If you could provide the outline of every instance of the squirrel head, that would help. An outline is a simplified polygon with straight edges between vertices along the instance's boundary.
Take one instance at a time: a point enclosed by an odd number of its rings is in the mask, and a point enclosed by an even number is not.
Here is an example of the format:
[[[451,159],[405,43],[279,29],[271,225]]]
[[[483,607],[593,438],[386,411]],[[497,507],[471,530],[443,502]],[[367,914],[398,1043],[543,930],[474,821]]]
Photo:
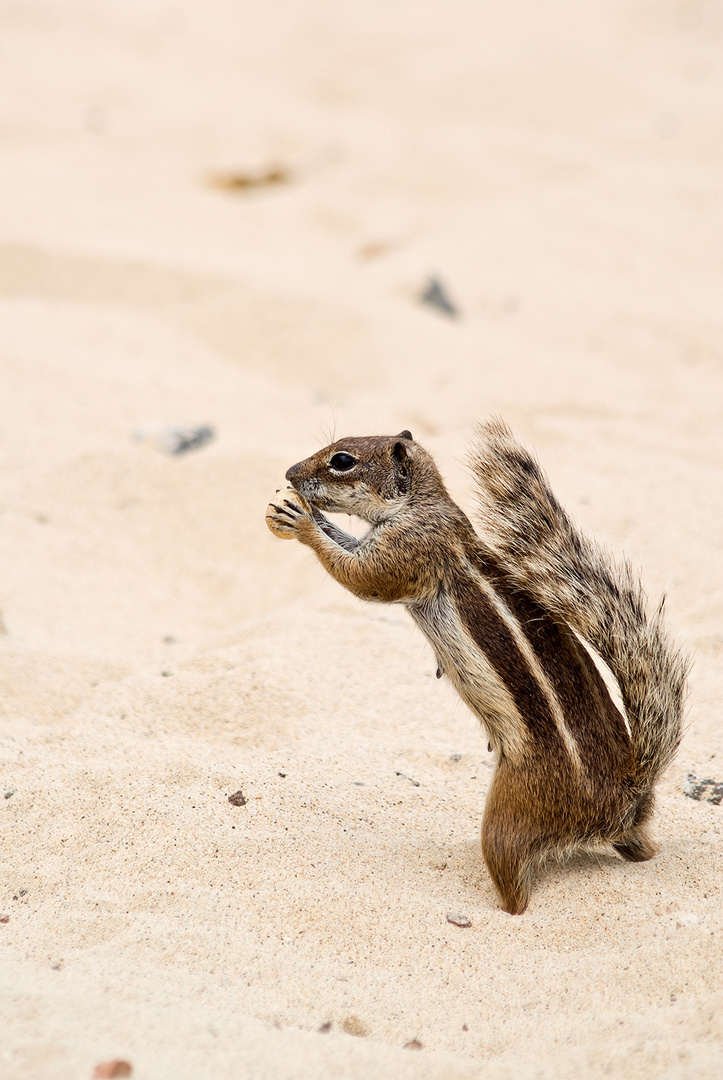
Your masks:
[[[430,456],[414,439],[407,429],[394,436],[351,437],[339,440],[290,468],[286,474],[287,481],[315,508],[333,513],[347,513],[372,523],[380,523],[396,515],[412,497],[422,477],[436,477],[441,485],[441,480]]]

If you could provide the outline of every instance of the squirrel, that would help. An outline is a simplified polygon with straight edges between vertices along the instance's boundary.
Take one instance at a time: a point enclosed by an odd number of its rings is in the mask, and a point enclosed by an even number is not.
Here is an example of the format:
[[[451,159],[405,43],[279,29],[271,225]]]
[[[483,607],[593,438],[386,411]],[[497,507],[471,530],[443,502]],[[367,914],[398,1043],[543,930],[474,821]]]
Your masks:
[[[497,762],[484,813],[481,838],[484,859],[505,911],[518,915],[527,908],[534,871],[545,859],[608,843],[627,861],[645,861],[657,853],[648,833],[656,780],[674,756],[680,740],[689,660],[670,643],[663,619],[664,599],[650,616],[643,587],[627,561],[617,561],[600,545],[580,532],[558,502],[538,461],[516,441],[504,422],[495,419],[479,426],[471,460],[483,532],[480,536],[449,494],[432,458],[406,429],[397,435],[341,439],[288,469],[289,489],[279,494],[266,511],[267,526],[279,538],[295,538],[312,549],[330,575],[362,600],[403,604],[433,647],[439,668],[485,728]],[[369,523],[370,530],[359,540],[328,520],[323,512],[352,514]],[[616,706],[590,653],[600,656],[618,683],[625,716]]]

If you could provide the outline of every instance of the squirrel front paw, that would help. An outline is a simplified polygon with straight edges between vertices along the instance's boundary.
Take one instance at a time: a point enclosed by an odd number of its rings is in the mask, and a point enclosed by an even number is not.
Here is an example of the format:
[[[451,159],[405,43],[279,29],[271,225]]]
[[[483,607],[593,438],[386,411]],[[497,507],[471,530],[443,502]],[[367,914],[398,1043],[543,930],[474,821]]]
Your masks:
[[[301,523],[311,519],[311,508],[304,498],[294,488],[288,488],[277,493],[277,498],[268,505],[266,512],[266,523],[270,531],[279,538],[286,539],[298,538],[298,530]]]

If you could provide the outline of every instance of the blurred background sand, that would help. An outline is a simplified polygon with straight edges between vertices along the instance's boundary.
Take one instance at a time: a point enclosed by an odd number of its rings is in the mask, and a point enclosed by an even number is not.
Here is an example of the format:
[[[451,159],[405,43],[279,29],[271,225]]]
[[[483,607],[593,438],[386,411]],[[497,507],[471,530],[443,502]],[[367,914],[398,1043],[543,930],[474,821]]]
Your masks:
[[[0,1074],[13,1080],[89,1079],[98,1062],[124,1057],[138,1080],[575,1077],[718,1078],[723,1060],[721,807],[684,797],[685,774],[723,779],[723,506],[723,8],[713,0],[548,0],[332,3],[135,0],[0,1],[0,816],[4,866],[0,896]],[[641,565],[653,598],[667,590],[670,624],[695,655],[685,743],[659,790],[657,860],[632,866],[607,853],[541,874],[528,914],[514,919],[500,911],[479,852],[478,830],[491,771],[484,736],[449,689],[435,680],[432,653],[400,609],[362,605],[326,579],[312,555],[267,533],[263,509],[287,467],[337,436],[410,430],[434,453],[456,499],[472,508],[464,460],[473,422],[499,412],[541,457],[556,491],[581,524]],[[163,453],[152,434],[177,423],[210,424],[217,438],[181,456]],[[459,312],[455,318],[418,301],[435,274]],[[464,912],[472,927],[450,926],[447,912]]]

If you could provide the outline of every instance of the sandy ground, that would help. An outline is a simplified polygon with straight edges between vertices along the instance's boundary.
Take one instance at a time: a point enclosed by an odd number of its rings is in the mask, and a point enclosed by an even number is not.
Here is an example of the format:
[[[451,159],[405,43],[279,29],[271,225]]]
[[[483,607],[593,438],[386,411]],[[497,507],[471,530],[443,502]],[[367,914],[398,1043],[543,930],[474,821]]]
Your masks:
[[[89,1080],[99,1061],[127,1059],[137,1080],[320,1080],[386,1078],[719,1078],[723,1061],[721,807],[684,796],[686,773],[723,780],[723,416],[723,9],[711,0],[547,0],[340,3],[137,0],[1,0],[0,9],[0,605],[2,887],[0,894],[0,1075],[11,1080]],[[474,420],[499,412],[541,457],[561,498],[584,526],[641,565],[652,597],[667,589],[670,625],[695,656],[685,743],[659,789],[656,860],[632,866],[605,852],[541,874],[528,913],[514,919],[500,911],[477,844],[491,766],[484,736],[450,689],[435,679],[433,654],[401,609],[365,606],[328,581],[312,555],[267,533],[263,510],[287,467],[338,435],[411,430],[435,455],[455,497],[472,508],[464,457]],[[177,458],[159,448],[152,433],[175,423],[211,424],[216,440]],[[418,302],[430,273],[438,275],[460,313],[455,319]],[[230,174],[256,182],[275,171],[279,181],[228,188]],[[448,911],[467,914],[471,928],[450,926]]]

